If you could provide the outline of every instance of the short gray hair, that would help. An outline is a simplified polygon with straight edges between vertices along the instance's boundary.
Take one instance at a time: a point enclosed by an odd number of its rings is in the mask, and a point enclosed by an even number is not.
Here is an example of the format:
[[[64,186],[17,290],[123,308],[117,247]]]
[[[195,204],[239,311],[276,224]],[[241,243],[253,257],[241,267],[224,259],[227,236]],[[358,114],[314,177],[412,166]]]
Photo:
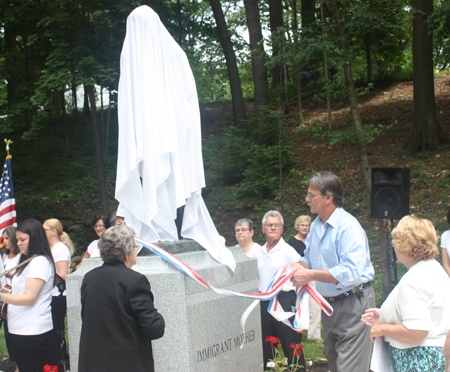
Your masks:
[[[279,212],[275,210],[269,210],[264,216],[262,220],[262,225],[264,226],[266,222],[267,217],[279,217],[281,222],[281,225],[284,226],[284,220],[280,212]]]
[[[343,188],[339,178],[333,173],[328,171],[323,171],[312,175],[309,180],[309,185],[320,190],[322,196],[333,196],[333,201],[337,207],[343,207],[344,203]]]
[[[235,225],[235,229],[239,226],[247,224],[250,231],[254,229],[254,224],[251,219],[247,218],[243,218],[239,220],[238,220],[236,224]]]
[[[129,255],[132,253],[134,246],[134,241],[135,231],[130,227],[123,225],[121,226],[114,226],[107,229],[102,235],[98,245],[102,259],[105,263],[124,262],[127,254]]]

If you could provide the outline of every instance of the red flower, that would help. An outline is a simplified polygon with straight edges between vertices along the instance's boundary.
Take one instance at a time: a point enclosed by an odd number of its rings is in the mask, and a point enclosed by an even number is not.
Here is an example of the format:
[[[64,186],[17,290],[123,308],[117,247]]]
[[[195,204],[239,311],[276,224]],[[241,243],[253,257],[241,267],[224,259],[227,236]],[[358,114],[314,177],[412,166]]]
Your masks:
[[[291,343],[290,346],[291,347],[294,349],[293,354],[295,355],[299,355],[303,353],[303,345],[301,344],[297,344]]]
[[[52,366],[47,364],[47,365],[44,366],[44,368],[43,372],[58,372],[58,370],[57,366]]]
[[[267,342],[274,343],[279,343],[280,340],[278,338],[271,336],[267,336],[265,341]]]

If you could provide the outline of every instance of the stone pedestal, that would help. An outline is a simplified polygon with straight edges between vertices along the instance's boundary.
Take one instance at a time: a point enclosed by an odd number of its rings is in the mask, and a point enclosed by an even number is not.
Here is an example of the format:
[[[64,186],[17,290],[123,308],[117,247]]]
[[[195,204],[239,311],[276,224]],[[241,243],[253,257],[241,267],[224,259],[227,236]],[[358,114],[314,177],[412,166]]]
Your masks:
[[[174,267],[156,255],[143,256],[141,253],[133,269],[145,275],[149,279],[155,300],[155,304],[167,323],[164,337],[153,342],[153,352],[156,372],[212,372],[263,372],[262,348],[259,306],[255,308],[247,321],[245,335],[240,328],[240,319],[246,308],[251,304],[251,300],[218,294],[198,284],[182,274]],[[244,255],[239,248],[231,248],[237,264],[234,274],[224,265],[218,263],[194,241],[182,241],[175,243],[160,243],[161,247],[174,254],[182,261],[196,270],[203,279],[213,286],[244,293],[258,293],[258,273],[256,261]],[[102,264],[101,258],[84,259],[81,269],[67,276],[68,320],[71,372],[78,372],[78,356],[81,321],[80,287],[85,273]],[[239,348],[243,340],[247,342],[243,349]]]

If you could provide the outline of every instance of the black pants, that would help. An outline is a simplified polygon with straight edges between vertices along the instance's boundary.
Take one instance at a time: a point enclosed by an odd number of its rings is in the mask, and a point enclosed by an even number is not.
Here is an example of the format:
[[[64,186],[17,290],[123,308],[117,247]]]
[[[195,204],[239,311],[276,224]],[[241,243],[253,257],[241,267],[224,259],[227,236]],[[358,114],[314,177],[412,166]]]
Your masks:
[[[3,320],[4,334],[9,357],[10,360],[14,362],[16,361],[17,357],[18,356],[14,355],[14,350],[12,346],[12,342],[10,332],[9,334],[7,322],[6,320]]]
[[[14,354],[17,358],[16,362],[20,372],[38,372],[43,371],[45,365],[49,364],[48,355],[48,342],[51,331],[50,331],[40,335],[26,335],[28,336],[20,335],[10,334],[11,342]]]
[[[52,308],[53,329],[51,332],[48,345],[49,361],[51,365],[59,365],[61,359],[66,358],[65,326],[64,322],[67,306],[66,300],[66,296],[53,296],[51,304]]]
[[[273,358],[272,343],[264,341],[267,336],[272,336],[280,339],[280,342],[284,353],[288,360],[288,365],[298,361],[296,356],[294,360],[294,349],[290,346],[292,343],[297,344],[301,344],[302,340],[302,334],[295,331],[283,323],[278,321],[271,315],[267,311],[270,301],[260,301],[262,333],[264,368],[266,368],[268,360]],[[285,311],[292,311],[290,307],[295,306],[296,295],[295,297],[295,291],[290,291],[288,292],[280,292],[278,296],[278,301]],[[304,367],[299,369],[299,371],[305,371],[305,359],[303,354],[301,354],[298,360],[299,365]]]

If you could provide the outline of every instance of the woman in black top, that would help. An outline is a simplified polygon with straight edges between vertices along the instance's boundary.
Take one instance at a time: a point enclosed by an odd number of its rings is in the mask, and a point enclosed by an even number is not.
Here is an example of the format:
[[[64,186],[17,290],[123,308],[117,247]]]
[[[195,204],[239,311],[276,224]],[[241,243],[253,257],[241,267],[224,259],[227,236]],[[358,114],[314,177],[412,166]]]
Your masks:
[[[306,248],[305,243],[306,236],[309,232],[311,223],[311,218],[305,215],[301,215],[296,219],[295,224],[295,229],[299,232],[288,240],[288,244],[292,246],[301,256],[304,256],[304,252]]]

